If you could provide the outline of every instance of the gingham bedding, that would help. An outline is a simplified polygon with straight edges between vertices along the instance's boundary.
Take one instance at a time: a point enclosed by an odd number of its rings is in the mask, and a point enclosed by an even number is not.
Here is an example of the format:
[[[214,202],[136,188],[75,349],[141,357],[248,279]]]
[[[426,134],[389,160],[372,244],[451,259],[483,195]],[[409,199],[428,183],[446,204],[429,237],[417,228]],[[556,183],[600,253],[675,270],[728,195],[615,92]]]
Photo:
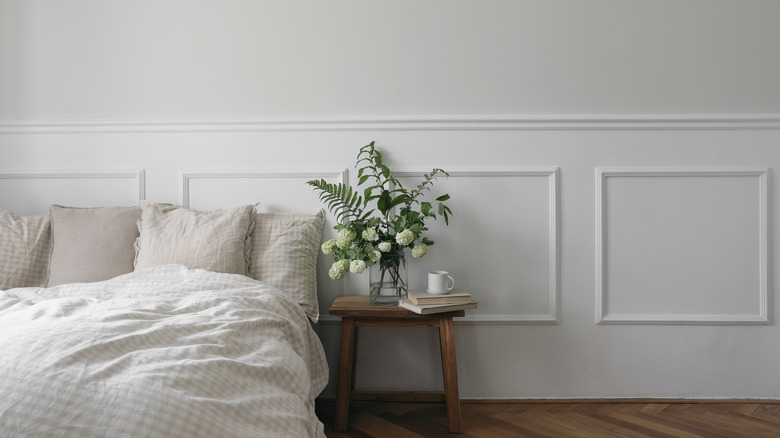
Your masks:
[[[300,306],[283,293],[245,276],[188,269],[177,264],[146,269],[97,283],[63,285],[48,289],[21,288],[0,292],[0,437],[324,437],[323,427],[314,414],[314,399],[326,384],[328,374],[323,349]]]

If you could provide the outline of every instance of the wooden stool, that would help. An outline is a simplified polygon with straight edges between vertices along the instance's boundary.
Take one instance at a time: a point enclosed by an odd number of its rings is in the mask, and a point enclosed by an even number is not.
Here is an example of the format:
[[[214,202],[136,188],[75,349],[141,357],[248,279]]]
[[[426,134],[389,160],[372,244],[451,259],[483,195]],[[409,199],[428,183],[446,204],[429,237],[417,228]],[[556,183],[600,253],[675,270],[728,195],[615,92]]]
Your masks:
[[[330,315],[342,316],[334,431],[345,431],[348,423],[348,414],[350,398],[361,400],[432,401],[445,401],[449,423],[449,431],[453,433],[461,433],[461,417],[453,325],[453,317],[462,317],[466,315],[463,310],[425,315],[421,315],[396,306],[378,306],[370,304],[368,296],[342,296],[336,298],[329,311]],[[439,328],[444,386],[444,394],[427,392],[412,392],[370,393],[354,391],[358,326],[408,327],[423,326]]]

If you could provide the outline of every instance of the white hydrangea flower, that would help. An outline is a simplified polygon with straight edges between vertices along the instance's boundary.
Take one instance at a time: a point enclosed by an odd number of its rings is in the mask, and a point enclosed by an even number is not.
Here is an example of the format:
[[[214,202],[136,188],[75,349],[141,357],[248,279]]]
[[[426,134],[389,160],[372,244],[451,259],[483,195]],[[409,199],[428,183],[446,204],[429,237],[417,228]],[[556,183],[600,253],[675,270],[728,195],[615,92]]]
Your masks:
[[[344,237],[339,237],[336,242],[336,244],[340,249],[345,250],[350,248],[352,244],[352,240],[348,238]]]
[[[377,232],[375,228],[366,228],[362,233],[362,238],[367,241],[374,241],[378,239],[378,237]]]
[[[361,260],[353,260],[350,264],[350,271],[355,274],[359,274],[363,272],[367,267],[367,265],[365,261]]]
[[[337,246],[337,242],[334,238],[323,243],[321,247],[322,252],[327,255],[331,255],[334,254]]]
[[[329,275],[332,279],[336,280],[340,279],[344,277],[348,271],[350,266],[349,260],[344,259],[344,260],[335,261],[329,271]]]
[[[339,231],[339,235],[340,239],[345,239],[350,241],[350,242],[355,240],[356,236],[356,232],[353,230],[349,228],[344,228]]]
[[[419,245],[415,246],[412,250],[412,256],[415,258],[420,258],[424,257],[427,253],[429,247],[425,244],[421,243]]]
[[[401,232],[395,235],[395,239],[398,244],[404,246],[410,244],[414,239],[414,234],[410,229],[405,229]]]
[[[387,252],[391,250],[392,246],[391,242],[384,241],[384,242],[379,243],[378,247],[381,252]]]
[[[369,257],[370,261],[375,263],[381,259],[382,255],[380,251],[375,250],[372,254],[369,254]]]

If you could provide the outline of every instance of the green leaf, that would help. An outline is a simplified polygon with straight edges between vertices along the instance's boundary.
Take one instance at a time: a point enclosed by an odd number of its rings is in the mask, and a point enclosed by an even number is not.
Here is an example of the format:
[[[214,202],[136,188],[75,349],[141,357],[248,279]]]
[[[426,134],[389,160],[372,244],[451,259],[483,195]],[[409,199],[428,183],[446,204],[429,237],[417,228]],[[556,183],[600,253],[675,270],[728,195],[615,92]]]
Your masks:
[[[394,198],[391,203],[391,207],[394,207],[403,203],[405,203],[411,198],[407,195],[403,194]]]
[[[368,202],[370,201],[372,192],[374,188],[375,187],[370,187],[364,190],[364,207],[367,206]]]
[[[358,184],[358,185],[362,185],[364,183],[369,179],[370,175],[365,175],[361,177],[360,178]]]
[[[353,207],[357,205],[360,205],[361,201],[360,196],[359,196],[357,191],[354,191],[354,193],[352,193],[352,189],[350,186],[350,191],[352,194],[351,198],[349,202],[350,207]]]
[[[377,200],[377,207],[383,215],[384,217],[391,208],[391,197],[389,191],[384,190]]]
[[[441,202],[446,201],[450,199],[450,196],[447,194],[441,196],[437,198],[436,197],[436,202],[437,201]]]
[[[382,175],[386,178],[389,178],[390,174],[390,170],[386,165],[380,164],[379,167],[380,167],[382,171]]]
[[[448,225],[449,216],[452,215],[452,212],[450,208],[441,204],[444,208],[444,212],[443,215],[445,220],[445,224]]]
[[[431,208],[431,204],[428,202],[422,202],[421,205],[421,213],[425,216],[427,216],[429,213]]]

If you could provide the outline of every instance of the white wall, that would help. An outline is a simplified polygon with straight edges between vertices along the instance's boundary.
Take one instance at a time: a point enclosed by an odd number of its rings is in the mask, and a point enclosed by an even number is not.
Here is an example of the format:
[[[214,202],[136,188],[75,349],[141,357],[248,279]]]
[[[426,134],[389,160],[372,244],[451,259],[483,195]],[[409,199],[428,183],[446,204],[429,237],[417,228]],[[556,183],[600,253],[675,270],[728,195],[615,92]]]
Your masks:
[[[85,0],[68,2],[0,0],[0,174],[0,205],[26,214],[43,211],[49,203],[128,203],[140,196],[167,203],[188,199],[193,209],[259,201],[276,209],[312,210],[320,204],[302,182],[313,175],[354,178],[354,157],[359,147],[375,139],[393,166],[409,175],[437,166],[454,172],[437,187],[452,194],[455,217],[450,227],[434,226],[432,253],[412,269],[412,282],[434,267],[447,268],[482,304],[456,327],[461,393],[466,398],[630,397],[780,397],[775,371],[779,364],[774,287],[778,189],[773,173],[780,164],[780,99],[778,50],[780,6],[777,2],[427,2],[136,2],[121,4]],[[440,388],[435,331],[421,329],[364,329],[360,336],[358,385],[367,388]],[[340,285],[321,276],[322,309],[339,293],[364,293],[366,278],[352,278]],[[330,360],[337,357],[338,323],[325,319],[322,335]]]
[[[133,2],[2,0],[0,4],[0,92],[0,120],[210,118],[252,118],[260,116],[547,114],[777,113],[780,109],[780,89],[771,86],[780,73],[780,59],[777,55],[777,24],[780,8],[777,2],[756,0],[740,2],[717,0],[630,2],[613,0],[573,1],[374,1],[342,0],[323,2],[308,0],[276,1],[141,0]]]

